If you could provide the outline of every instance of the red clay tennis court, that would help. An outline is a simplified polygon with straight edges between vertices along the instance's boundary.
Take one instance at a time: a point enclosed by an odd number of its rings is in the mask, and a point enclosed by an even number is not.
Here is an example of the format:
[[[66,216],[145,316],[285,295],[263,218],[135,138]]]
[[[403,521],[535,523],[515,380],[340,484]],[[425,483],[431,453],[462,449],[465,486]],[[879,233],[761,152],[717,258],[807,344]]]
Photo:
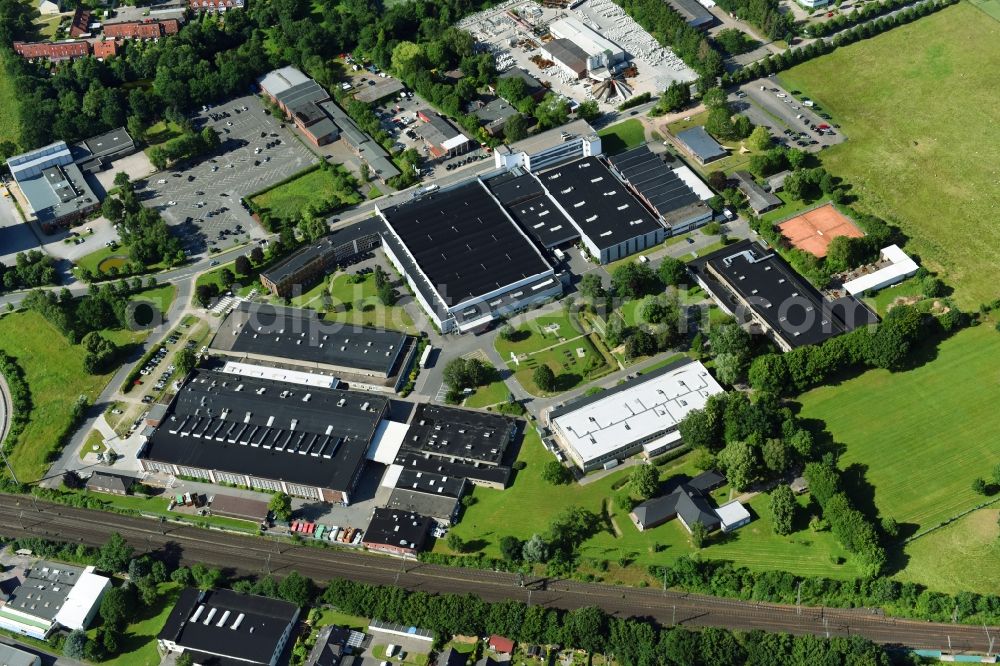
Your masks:
[[[821,258],[826,256],[829,243],[838,236],[863,237],[863,233],[849,218],[842,214],[830,203],[789,219],[777,226],[784,238],[795,248],[803,250]]]

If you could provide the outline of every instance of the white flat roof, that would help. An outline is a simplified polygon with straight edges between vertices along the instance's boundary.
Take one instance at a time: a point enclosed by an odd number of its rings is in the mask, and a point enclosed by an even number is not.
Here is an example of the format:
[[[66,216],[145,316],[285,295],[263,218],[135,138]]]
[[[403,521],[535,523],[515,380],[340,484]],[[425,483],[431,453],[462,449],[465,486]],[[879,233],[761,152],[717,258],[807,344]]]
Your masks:
[[[687,166],[681,166],[673,170],[674,174],[683,182],[703,201],[707,201],[715,196],[711,189]]]
[[[287,66],[282,68],[271,71],[259,80],[261,87],[270,94],[274,96],[290,88],[310,80],[311,79],[299,70],[291,66]]]
[[[844,283],[844,289],[852,295],[863,294],[870,290],[876,290],[902,280],[916,273],[918,269],[917,263],[895,244],[882,249],[881,254],[882,259],[893,263],[888,266]]]
[[[569,39],[591,56],[597,56],[605,52],[615,54],[624,53],[623,49],[613,42],[607,39],[591,28],[575,18],[569,17],[552,22],[549,26],[550,31],[555,37]]]
[[[750,514],[746,508],[738,501],[733,501],[714,510],[722,524],[723,528],[733,525],[742,521],[750,519]]]
[[[338,381],[337,377],[294,370],[257,365],[230,361],[225,364],[222,371],[226,373],[242,376],[289,382],[301,385],[325,388],[336,388]]]
[[[387,468],[380,482],[380,486],[388,488],[395,488],[398,482],[400,475],[404,468],[401,465],[391,464]]]
[[[81,575],[70,591],[63,605],[55,617],[56,622],[63,626],[73,630],[82,630],[87,628],[85,625],[89,615],[94,606],[99,603],[105,591],[110,585],[110,579],[92,573],[94,567],[90,566]]]
[[[384,420],[378,426],[367,454],[367,459],[387,465],[392,465],[402,445],[408,430],[408,424]]]
[[[441,145],[443,149],[448,150],[462,146],[469,142],[469,138],[462,134],[457,135],[444,141]]]
[[[692,410],[703,408],[709,397],[724,391],[700,361],[691,361],[679,366],[670,366],[622,385],[584,402],[579,408],[558,412],[551,423],[585,463],[659,433],[671,430]]]

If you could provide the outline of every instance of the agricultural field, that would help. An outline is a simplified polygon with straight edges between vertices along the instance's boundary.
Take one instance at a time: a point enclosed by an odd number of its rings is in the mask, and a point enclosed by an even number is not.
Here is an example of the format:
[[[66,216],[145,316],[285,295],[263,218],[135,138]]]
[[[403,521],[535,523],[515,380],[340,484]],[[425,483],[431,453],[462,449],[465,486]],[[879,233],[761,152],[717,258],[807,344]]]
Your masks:
[[[481,548],[488,556],[499,557],[499,539],[509,534],[525,540],[536,533],[544,534],[552,518],[565,507],[578,506],[600,514],[606,507],[609,516],[597,534],[584,543],[580,551],[585,564],[607,560],[610,565],[604,579],[610,582],[636,583],[647,578],[646,569],[650,564],[668,562],[695,552],[682,525],[676,520],[640,533],[626,515],[610,499],[628,479],[629,469],[618,471],[585,485],[576,483],[555,487],[542,479],[541,468],[554,457],[543,448],[536,433],[529,428],[518,457],[527,466],[517,473],[512,486],[504,491],[475,487],[476,503],[465,509],[460,523],[452,529],[475,548]],[[716,537],[700,551],[703,557],[732,560],[735,564],[761,570],[786,570],[794,573],[852,579],[858,573],[850,557],[828,532],[813,533],[806,528],[808,517],[803,509],[796,524],[801,530],[784,538],[773,533],[765,496],[758,496],[748,502],[755,521],[731,535]],[[696,475],[697,471],[685,456],[661,465],[661,481],[679,474]],[[712,494],[716,504],[728,501],[730,494],[727,486]],[[434,551],[447,552],[445,544],[438,541]],[[804,505],[805,497],[798,499]]]
[[[640,120],[633,118],[599,130],[598,134],[602,140],[602,148],[605,154],[612,155],[638,146],[646,142],[645,129]]]
[[[353,205],[361,202],[362,198],[353,185],[350,175],[341,166],[336,166],[331,170],[316,168],[288,182],[266,191],[252,198],[253,203],[276,218],[283,219],[297,219],[306,208],[327,209],[331,199],[336,202],[336,207]]]
[[[70,346],[62,335],[37,313],[31,311],[8,314],[0,318],[0,349],[13,356],[24,371],[30,389],[33,406],[30,420],[9,459],[20,481],[35,481],[43,476],[48,466],[45,457],[47,451],[68,425],[72,408],[80,395],[94,401],[112,375],[88,375],[83,369],[84,349],[80,346]]]
[[[995,593],[997,586],[995,567],[983,564],[1000,562],[1000,527],[998,521],[1000,510],[993,508],[978,510],[947,526],[911,542],[905,546],[906,567],[896,577],[901,580],[919,583],[937,591],[955,594],[962,591],[976,591],[982,593]]]
[[[897,374],[877,369],[833,386],[820,387],[800,396],[803,418],[823,420],[835,443],[845,447],[839,463],[856,485],[852,493],[863,509],[874,488],[873,504],[883,516],[891,516],[901,525],[904,536],[933,527],[985,501],[970,488],[975,477],[989,477],[989,470],[1000,461],[1000,435],[996,428],[996,405],[1000,404],[1000,333],[989,324],[963,331],[940,344],[935,356],[917,368]]]
[[[996,297],[1000,273],[1000,225],[996,213],[996,189],[1000,151],[995,132],[1000,123],[1000,105],[996,105],[996,70],[983,64],[1000,61],[1000,25],[968,3],[961,3],[879,36],[862,41],[793,68],[779,75],[783,85],[819,101],[851,139],[822,152],[823,166],[852,185],[849,194],[857,199],[855,207],[897,223],[909,238],[907,249],[919,255],[923,263],[955,287],[957,303],[969,310]]]

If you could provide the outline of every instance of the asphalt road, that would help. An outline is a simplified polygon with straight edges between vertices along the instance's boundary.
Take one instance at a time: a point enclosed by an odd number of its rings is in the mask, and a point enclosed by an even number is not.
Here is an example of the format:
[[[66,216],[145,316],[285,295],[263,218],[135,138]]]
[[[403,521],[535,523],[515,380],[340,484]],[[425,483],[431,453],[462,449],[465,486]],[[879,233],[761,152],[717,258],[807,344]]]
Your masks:
[[[948,649],[949,641],[953,652],[985,652],[999,628],[910,621],[883,616],[866,609],[824,609],[757,603],[644,588],[631,588],[558,579],[527,579],[525,588],[519,586],[516,574],[416,563],[372,554],[298,546],[258,538],[52,504],[32,501],[24,497],[0,495],[0,530],[7,536],[35,535],[98,546],[114,531],[121,533],[138,551],[160,551],[186,565],[199,562],[235,573],[284,575],[294,569],[320,582],[337,577],[370,583],[394,585],[435,593],[473,593],[489,601],[508,599],[568,609],[595,605],[614,615],[650,617],[665,625],[708,626],[826,636],[859,635],[879,643],[926,649]]]

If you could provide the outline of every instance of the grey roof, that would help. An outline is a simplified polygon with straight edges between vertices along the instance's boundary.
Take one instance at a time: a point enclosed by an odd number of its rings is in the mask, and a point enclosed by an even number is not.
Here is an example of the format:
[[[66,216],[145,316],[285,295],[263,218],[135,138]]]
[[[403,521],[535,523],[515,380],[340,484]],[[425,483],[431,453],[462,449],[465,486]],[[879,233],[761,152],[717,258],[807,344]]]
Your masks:
[[[367,544],[386,545],[417,551],[423,550],[433,520],[426,516],[406,511],[384,508],[377,508],[364,534],[363,543]]]
[[[405,89],[405,85],[399,79],[386,77],[384,79],[376,77],[374,86],[365,84],[359,92],[354,95],[355,99],[361,102],[368,103],[374,103],[387,97],[395,95]]]
[[[292,87],[310,80],[307,76],[299,70],[291,66],[287,66],[282,68],[274,70],[258,80],[259,85],[267,92],[271,95],[275,96],[284,91]]]
[[[542,49],[547,53],[555,60],[563,64],[574,72],[582,73],[587,71],[587,66],[588,56],[585,51],[571,40],[563,38],[558,38],[542,45]]]
[[[100,472],[94,472],[87,481],[86,488],[90,490],[126,493],[136,481],[135,477],[124,475]]]
[[[652,153],[646,144],[609,158],[612,165],[650,206],[670,224],[682,221],[699,212],[707,213],[711,210],[694,191],[671,169],[664,163],[661,157]]]
[[[703,126],[697,126],[678,133],[676,138],[681,142],[702,162],[709,162],[726,156],[727,152],[722,147],[713,137],[709,135]]]
[[[397,487],[392,492],[387,503],[387,508],[418,514],[449,522],[457,513],[459,506],[459,500],[453,497],[432,495],[423,493],[415,492]]]
[[[369,136],[361,130],[342,108],[332,101],[327,101],[320,105],[341,130],[341,138],[353,147],[369,165],[373,172],[380,178],[384,180],[399,175],[399,171],[385,150]]]
[[[125,128],[120,127],[107,132],[87,139],[83,141],[83,145],[89,152],[91,157],[100,157],[115,154],[124,151],[129,151],[134,150],[135,146],[133,141]]]
[[[738,171],[733,174],[739,189],[747,198],[749,204],[755,213],[759,214],[783,205],[782,200],[775,195],[765,190],[759,185],[755,181],[752,175],[745,171]]]
[[[316,642],[306,662],[306,666],[338,666],[344,656],[352,652],[348,642],[353,632],[347,628],[328,625],[322,628],[317,637]]]
[[[181,593],[158,636],[159,640],[168,640],[193,651],[242,661],[251,664],[270,664],[272,657],[290,624],[296,621],[299,611],[298,607],[289,602],[252,595],[246,595],[223,589],[203,591],[193,588],[186,588]]]
[[[51,622],[56,616],[66,600],[72,588],[84,572],[83,568],[47,561],[39,561],[26,571],[20,585],[11,592],[6,602],[5,607]]]
[[[416,132],[427,142],[435,146],[439,146],[450,139],[458,136],[462,133],[456,128],[446,119],[430,109],[425,108],[417,111],[420,115],[429,119],[415,127]]]
[[[644,502],[635,507],[632,512],[638,522],[645,528],[656,526],[676,516],[680,516],[689,527],[696,522],[700,522],[712,531],[719,526],[719,519],[708,502],[700,491],[687,484],[681,484],[670,493]]]
[[[239,496],[222,494],[215,494],[211,500],[210,507],[212,514],[246,520],[261,521],[268,517],[268,501]]]
[[[18,184],[39,221],[43,223],[56,221],[64,217],[86,211],[98,205],[99,200],[87,182],[79,166],[73,163],[45,167],[37,176],[18,179]]]
[[[490,127],[495,127],[502,126],[508,118],[518,113],[517,109],[512,106],[509,102],[498,97],[494,97],[484,104],[479,105],[473,102],[472,112],[480,121]]]
[[[156,430],[140,457],[150,460],[279,480],[321,488],[350,491],[364,462],[366,452],[389,401],[380,395],[314,387],[198,369],[176,395],[167,418]]]
[[[438,654],[435,664],[435,666],[466,666],[468,659],[468,655],[457,651],[453,648],[448,648],[448,649]]]
[[[502,463],[516,428],[513,420],[491,413],[420,403],[415,409],[403,444],[403,448],[452,461],[466,462],[471,464],[498,465]]]
[[[538,174],[538,178],[549,194],[572,218],[576,226],[599,248],[611,247],[640,236],[662,229],[661,225],[599,158],[591,156],[570,162]]]
[[[4,666],[34,666],[41,663],[39,656],[0,642],[0,663]]]
[[[528,173],[513,170],[484,182],[511,216],[518,222],[525,231],[544,247],[551,248],[579,238],[579,233],[573,225],[569,223],[546,194],[537,179]]]
[[[699,474],[688,482],[688,485],[702,493],[707,493],[725,484],[727,480],[725,476],[715,471],[707,470]]]
[[[551,279],[551,268],[540,253],[508,217],[498,203],[477,179],[426,195],[381,211],[390,231],[389,239],[397,238],[430,282],[429,288],[451,307],[491,293],[533,276],[540,276],[539,280]]]
[[[570,138],[580,136],[588,136],[597,135],[595,131],[586,120],[576,119],[566,124],[528,137],[520,141],[510,144],[509,149],[512,153],[522,152],[531,155],[566,142]]]
[[[274,357],[314,367],[321,366],[375,373],[385,377],[392,375],[401,358],[408,336],[401,332],[324,321],[316,311],[287,307],[243,302],[231,312],[216,334],[210,345],[213,350],[237,355]]]
[[[348,257],[354,251],[352,246],[355,242],[380,233],[382,227],[380,218],[373,217],[339,229],[301,248],[284,260],[265,270],[262,274],[265,278],[277,284],[283,283],[288,279],[294,277],[302,270],[314,262],[319,262],[331,265],[340,259]]]
[[[715,16],[697,0],[669,0],[669,4],[686,20],[689,25],[697,28],[708,27],[715,24],[716,20]]]
[[[829,302],[775,252],[749,240],[744,240],[690,262],[688,266],[700,276],[702,280],[719,300],[732,304],[733,300],[727,290],[731,290],[752,306],[755,313],[791,347],[818,343],[836,335],[877,321],[874,314],[852,296]]]

